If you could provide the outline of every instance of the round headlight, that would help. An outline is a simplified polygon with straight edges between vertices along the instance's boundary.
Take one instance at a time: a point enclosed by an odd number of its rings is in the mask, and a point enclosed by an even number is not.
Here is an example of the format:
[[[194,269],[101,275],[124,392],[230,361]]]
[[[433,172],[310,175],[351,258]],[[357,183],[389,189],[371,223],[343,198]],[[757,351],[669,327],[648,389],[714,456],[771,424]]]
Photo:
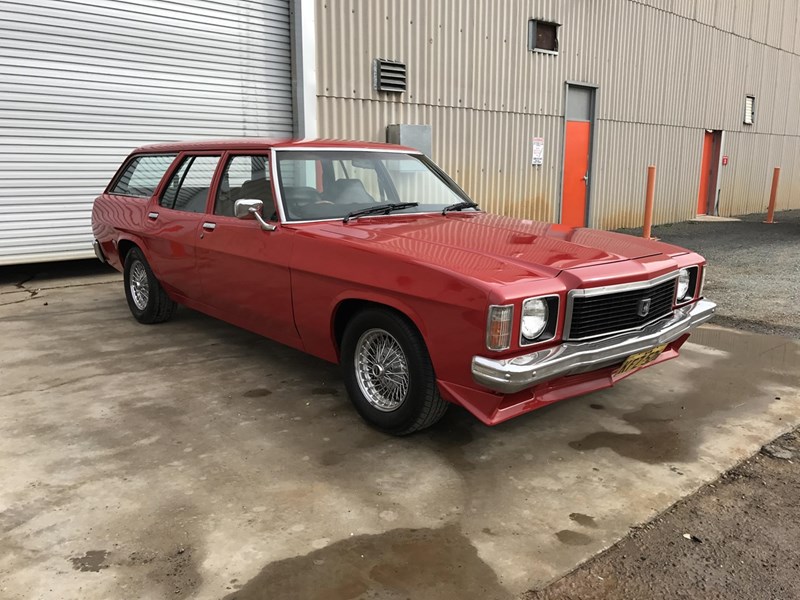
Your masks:
[[[542,299],[528,299],[523,302],[522,310],[521,331],[523,338],[530,340],[534,340],[540,336],[547,326],[548,318],[548,307],[546,302]]]
[[[691,280],[689,271],[686,269],[681,269],[679,273],[677,288],[677,299],[679,302],[685,300],[689,291],[690,283]]]

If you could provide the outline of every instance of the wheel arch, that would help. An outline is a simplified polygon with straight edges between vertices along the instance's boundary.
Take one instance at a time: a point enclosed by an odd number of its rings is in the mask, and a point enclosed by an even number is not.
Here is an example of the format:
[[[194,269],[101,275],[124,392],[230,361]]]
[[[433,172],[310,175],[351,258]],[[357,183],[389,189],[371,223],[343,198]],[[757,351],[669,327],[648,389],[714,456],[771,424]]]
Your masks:
[[[136,236],[131,235],[127,235],[117,240],[116,247],[118,256],[122,269],[124,269],[125,259],[131,249],[136,248],[142,253],[150,268],[159,280],[161,279],[161,273],[158,267],[151,258],[147,248],[143,241]]]
[[[335,349],[337,359],[341,359],[341,344],[346,326],[355,315],[369,308],[374,308],[388,310],[400,316],[406,320],[418,331],[427,346],[425,330],[420,317],[411,307],[394,299],[384,298],[369,298],[353,296],[339,299],[332,312],[331,321],[331,335]]]
[[[130,250],[135,247],[141,250],[141,246],[135,242],[129,239],[123,238],[118,241],[117,248],[117,252],[119,257],[120,263],[124,266],[126,257]]]

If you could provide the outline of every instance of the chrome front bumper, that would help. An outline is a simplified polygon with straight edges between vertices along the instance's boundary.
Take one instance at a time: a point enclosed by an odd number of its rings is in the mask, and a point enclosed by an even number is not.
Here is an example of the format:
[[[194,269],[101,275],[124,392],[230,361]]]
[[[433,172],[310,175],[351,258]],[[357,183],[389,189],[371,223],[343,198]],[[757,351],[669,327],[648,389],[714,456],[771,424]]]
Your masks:
[[[676,309],[671,316],[635,332],[618,335],[600,340],[581,342],[566,342],[554,347],[508,359],[494,359],[476,355],[472,360],[472,375],[476,382],[495,391],[507,394],[514,393],[550,379],[576,373],[590,371],[614,364],[633,354],[676,340],[693,328],[711,319],[716,309],[716,303],[700,299],[694,304]]]

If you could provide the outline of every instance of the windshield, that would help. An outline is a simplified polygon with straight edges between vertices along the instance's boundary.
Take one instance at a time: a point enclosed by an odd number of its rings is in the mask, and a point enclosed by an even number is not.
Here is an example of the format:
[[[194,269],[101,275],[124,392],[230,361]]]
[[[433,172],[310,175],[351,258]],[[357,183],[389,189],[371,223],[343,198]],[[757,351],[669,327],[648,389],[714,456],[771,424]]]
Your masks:
[[[287,221],[334,219],[341,219],[356,211],[383,205],[414,202],[417,206],[407,208],[398,214],[440,212],[447,206],[471,200],[424,156],[389,152],[337,150],[293,151],[278,151],[277,158],[280,190]]]

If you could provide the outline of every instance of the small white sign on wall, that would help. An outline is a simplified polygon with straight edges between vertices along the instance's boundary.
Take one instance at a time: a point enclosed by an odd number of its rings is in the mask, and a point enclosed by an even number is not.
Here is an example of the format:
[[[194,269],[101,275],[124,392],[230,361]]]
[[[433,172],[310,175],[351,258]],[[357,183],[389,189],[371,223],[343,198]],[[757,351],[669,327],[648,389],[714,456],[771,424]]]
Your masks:
[[[532,159],[531,164],[535,166],[543,165],[544,145],[544,138],[537,137],[532,139]]]

